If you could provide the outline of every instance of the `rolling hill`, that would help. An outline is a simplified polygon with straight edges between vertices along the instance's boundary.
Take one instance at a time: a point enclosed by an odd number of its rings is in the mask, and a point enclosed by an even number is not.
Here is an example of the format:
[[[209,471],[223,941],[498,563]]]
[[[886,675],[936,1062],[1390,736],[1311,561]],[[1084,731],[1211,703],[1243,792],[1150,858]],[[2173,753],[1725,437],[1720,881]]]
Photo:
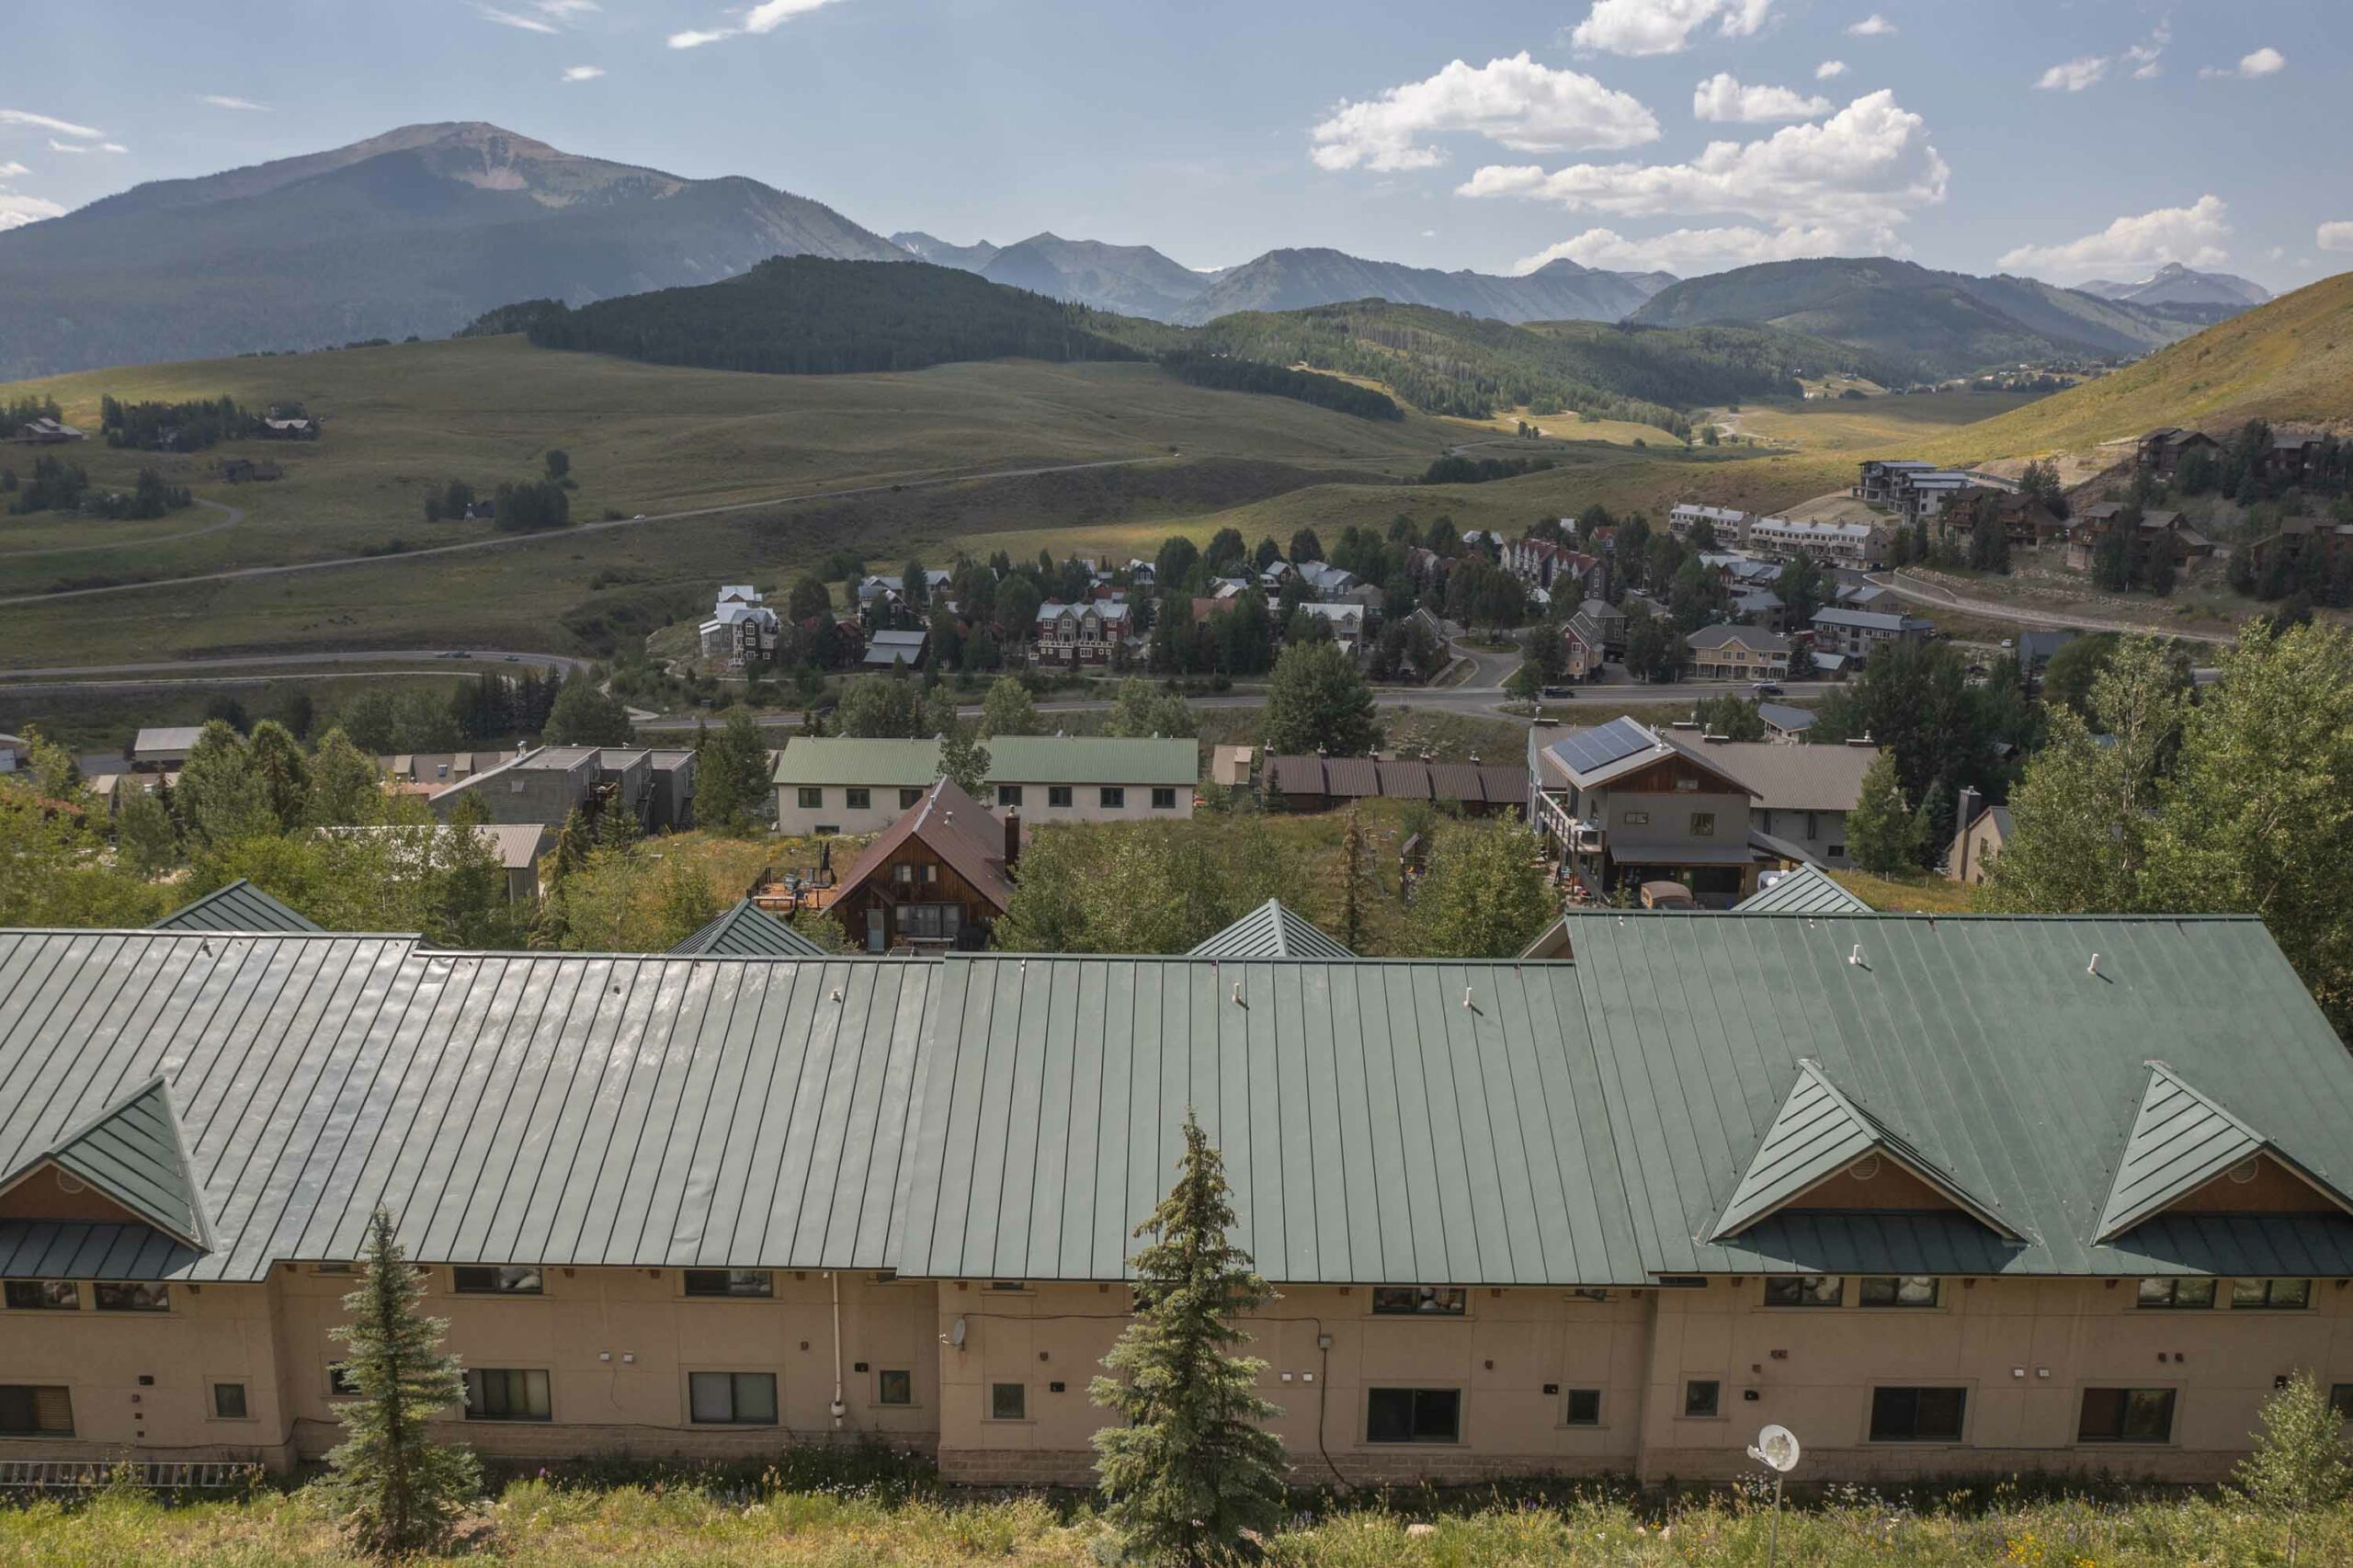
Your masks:
[[[1961,432],[1939,445],[1937,454],[1948,460],[2029,456],[2085,449],[2167,425],[2190,425],[2219,430],[2258,416],[2279,424],[2353,429],[2353,272],[2316,283],[2234,317],[2111,373]]]
[[[1424,306],[1511,323],[1556,320],[1618,321],[1675,279],[1667,274],[1631,274],[1587,269],[1563,257],[1522,277],[1441,271],[1359,258],[1337,251],[1317,248],[1274,250],[1222,273],[1195,298],[1181,319],[1198,323],[1239,312],[1282,312],[1362,300]]]
[[[1776,327],[1809,334],[1872,352],[1911,380],[1936,379],[2021,361],[2131,358],[2180,339],[2229,312],[2227,307],[2187,304],[2149,305],[2102,299],[2019,277],[1978,278],[1882,257],[1820,259],[1762,264],[1677,283],[1654,295],[1628,318],[1638,324],[1666,326],[1735,324]]]
[[[0,381],[102,365],[448,334],[490,306],[542,295],[575,302],[727,277],[777,254],[903,261],[907,253],[821,204],[741,177],[699,180],[570,154],[484,122],[413,125],[343,148],[199,178],[147,184],[54,219],[0,233]]]

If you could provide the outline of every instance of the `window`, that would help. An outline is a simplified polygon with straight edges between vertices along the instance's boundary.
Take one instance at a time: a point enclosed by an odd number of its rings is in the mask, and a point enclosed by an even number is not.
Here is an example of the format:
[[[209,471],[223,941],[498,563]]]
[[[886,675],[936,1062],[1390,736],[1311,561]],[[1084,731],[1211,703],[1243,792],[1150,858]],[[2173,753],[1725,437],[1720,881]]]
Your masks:
[[[1844,859],[1847,854],[1846,846],[1842,844],[1832,844],[1825,846],[1825,855],[1832,859]]]
[[[1173,788],[1156,787],[1152,790],[1151,803],[1154,810],[1175,810],[1177,804],[1176,790]]]
[[[119,1312],[165,1312],[169,1308],[169,1288],[165,1284],[152,1282],[102,1282],[94,1285],[94,1303],[97,1310]]]
[[[1843,1278],[1833,1276],[1768,1278],[1765,1283],[1764,1304],[1769,1306],[1818,1307],[1836,1307],[1843,1303]]]
[[[845,806],[847,810],[858,811],[870,809],[872,792],[867,788],[852,787],[845,790]]]
[[[1049,786],[1048,803],[1050,808],[1069,808],[1073,802],[1073,788],[1069,786]]]
[[[1568,1390],[1564,1419],[1566,1426],[1599,1426],[1601,1391],[1597,1389],[1573,1389]]]
[[[2309,1279],[2239,1279],[2233,1282],[2232,1303],[2233,1309],[2272,1310],[2302,1310],[2310,1305],[2311,1283]]]
[[[1961,1440],[1967,1390],[1954,1387],[1893,1387],[1874,1390],[1869,1439],[1877,1442],[1957,1442]]]
[[[542,1369],[471,1369],[465,1372],[465,1416],[471,1420],[545,1421],[551,1419],[549,1373]]]
[[[1374,1287],[1371,1295],[1371,1311],[1378,1315],[1463,1315],[1467,1305],[1467,1291],[1461,1288],[1414,1287]]]
[[[904,1369],[881,1369],[877,1375],[876,1403],[881,1406],[911,1406],[913,1403],[912,1371]]]
[[[212,1412],[215,1418],[226,1420],[243,1420],[248,1418],[247,1387],[242,1382],[219,1382],[212,1385]]]
[[[73,1437],[74,1431],[69,1390],[63,1386],[0,1384],[0,1436],[23,1437]]]
[[[1577,1287],[1567,1291],[1567,1299],[1572,1301],[1606,1302],[1610,1299],[1610,1291],[1607,1288]]]
[[[2170,1439],[2176,1393],[2172,1389],[2087,1388],[2084,1391],[2077,1441],[2164,1443]]]
[[[999,807],[1017,808],[1023,804],[1023,787],[1017,784],[1000,784],[996,790],[996,802]]]
[[[773,1373],[690,1372],[689,1377],[689,1406],[691,1422],[698,1424],[776,1425],[778,1418],[776,1379]]]
[[[513,1295],[523,1294],[535,1295],[543,1293],[543,1277],[539,1267],[521,1266],[460,1266],[453,1268],[453,1289],[457,1293]]]
[[[2353,1384],[2340,1384],[2332,1385],[2329,1397],[2331,1406],[2341,1421],[2353,1422]]]
[[[901,788],[898,792],[899,805],[902,811],[911,809],[921,802],[925,792],[921,788]]]
[[[357,1397],[359,1391],[345,1363],[330,1363],[326,1370],[329,1397]]]
[[[1719,1415],[1721,1383],[1712,1380],[1695,1380],[1687,1381],[1683,1414],[1688,1418],[1711,1418]]]
[[[953,940],[958,934],[961,923],[961,908],[953,903],[903,904],[894,914],[900,935],[923,939]]]
[[[1375,1388],[1369,1390],[1367,1426],[1368,1443],[1453,1443],[1461,1440],[1461,1392],[1460,1389]]]
[[[1125,791],[1124,787],[1106,786],[1100,788],[1098,793],[1099,806],[1104,809],[1122,809],[1124,805]]]
[[[1650,819],[1648,812],[1628,811],[1621,815],[1621,825],[1629,827],[1648,826]]]
[[[9,1309],[24,1311],[45,1310],[73,1311],[79,1308],[78,1288],[71,1281],[45,1281],[10,1280],[6,1285],[5,1305]]]
[[[1693,836],[1712,836],[1715,831],[1716,820],[1715,813],[1711,812],[1695,812],[1690,814],[1689,830]]]
[[[683,1271],[683,1293],[689,1297],[716,1298],[767,1298],[773,1294],[771,1272],[765,1270],[745,1269],[688,1269]]]
[[[833,836],[840,834],[842,828],[837,824],[818,824],[813,829],[813,835],[820,837]]]
[[[2144,1278],[2139,1282],[2137,1306],[2143,1309],[2172,1310],[2210,1309],[2215,1305],[2217,1295],[2217,1282],[2212,1278]]]
[[[799,808],[811,810],[821,809],[824,803],[824,792],[822,788],[802,786],[798,789],[797,796]]]
[[[1939,1282],[1936,1278],[1925,1276],[1891,1276],[1887,1277],[1865,1277],[1860,1281],[1859,1304],[1865,1307],[1900,1308],[1935,1308],[1939,1301]]]
[[[991,1385],[990,1399],[990,1418],[998,1421],[1021,1421],[1026,1419],[1026,1385],[1017,1382],[995,1382]]]

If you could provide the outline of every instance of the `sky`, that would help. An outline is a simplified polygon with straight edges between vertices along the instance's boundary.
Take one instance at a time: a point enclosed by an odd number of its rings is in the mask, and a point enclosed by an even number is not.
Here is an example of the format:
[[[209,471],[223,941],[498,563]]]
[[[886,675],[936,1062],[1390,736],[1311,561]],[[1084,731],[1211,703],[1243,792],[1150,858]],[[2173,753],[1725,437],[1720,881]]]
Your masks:
[[[33,6],[11,22],[0,84],[0,227],[42,219],[146,180],[186,176],[340,145],[419,120],[486,119],[569,151],[698,176],[742,174],[824,202],[870,229],[1006,244],[1039,232],[1156,247],[1191,267],[1228,267],[1274,247],[1319,245],[1421,266],[1519,273],[1562,255],[1589,266],[1693,273],[1801,256],[1889,254],[1958,271],[2018,271],[2061,282],[2142,277],[2168,261],[2239,273],[2280,290],[2353,267],[2353,160],[2343,155],[2353,76],[2347,0],[1577,0],[1552,6],[1463,0],[124,0],[104,6]]]

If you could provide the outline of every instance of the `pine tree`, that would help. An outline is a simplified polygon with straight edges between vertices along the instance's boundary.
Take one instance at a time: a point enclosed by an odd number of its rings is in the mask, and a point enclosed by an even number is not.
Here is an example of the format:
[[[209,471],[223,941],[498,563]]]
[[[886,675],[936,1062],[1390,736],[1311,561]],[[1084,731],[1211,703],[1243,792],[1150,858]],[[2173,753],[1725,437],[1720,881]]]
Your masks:
[[[1857,807],[1848,813],[1847,826],[1850,851],[1858,868],[1876,875],[1893,875],[1918,869],[1922,825],[1904,800],[1893,751],[1883,751],[1866,772],[1859,786]]]
[[[1245,1552],[1277,1526],[1286,1498],[1281,1442],[1260,1425],[1280,1412],[1256,1392],[1264,1361],[1227,1354],[1245,1336],[1230,1321],[1275,1299],[1248,1255],[1229,1244],[1226,1233],[1235,1222],[1219,1154],[1189,1111],[1178,1178],[1167,1197],[1134,1233],[1154,1239],[1136,1255],[1135,1313],[1103,1365],[1116,1375],[1094,1380],[1090,1398],[1123,1420],[1094,1436],[1105,1513],[1132,1560],[1195,1568]]]
[[[1358,809],[1352,803],[1346,813],[1342,845],[1342,943],[1353,950],[1362,950],[1366,874],[1367,843]]]
[[[328,1493],[347,1530],[363,1550],[386,1558],[428,1550],[443,1537],[453,1516],[481,1487],[480,1469],[471,1450],[432,1442],[426,1422],[464,1399],[460,1362],[438,1348],[448,1322],[420,1312],[423,1284],[394,1236],[391,1215],[380,1207],[369,1224],[366,1269],[359,1287],[343,1301],[354,1320],[329,1332],[348,1349],[343,1369],[357,1397],[335,1406],[347,1436],[329,1455]]]
[[[2327,1508],[2345,1496],[2353,1482],[2353,1459],[2339,1434],[2341,1417],[2310,1371],[2301,1371],[2263,1404],[2256,1450],[2238,1464],[2234,1474],[2238,1488],[2256,1506],[2286,1517],[2286,1561],[2291,1567],[2297,1561],[2297,1529],[2305,1513]]]

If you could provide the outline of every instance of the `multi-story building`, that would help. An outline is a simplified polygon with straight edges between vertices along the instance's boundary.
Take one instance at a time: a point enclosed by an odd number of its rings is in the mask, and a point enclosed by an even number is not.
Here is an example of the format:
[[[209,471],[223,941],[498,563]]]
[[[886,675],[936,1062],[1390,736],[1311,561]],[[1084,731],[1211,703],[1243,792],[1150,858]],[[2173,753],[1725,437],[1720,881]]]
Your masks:
[[[1697,679],[1739,681],[1777,680],[1789,675],[1790,646],[1788,637],[1758,626],[1730,624],[1706,627],[1687,636],[1691,675]]]
[[[1001,815],[1017,811],[1029,828],[1074,822],[1189,819],[1193,812],[1199,771],[1199,744],[1190,739],[1057,736],[995,736],[984,743],[990,756],[983,803]],[[786,744],[773,771],[779,832],[796,836],[879,834],[918,802],[939,773],[939,741],[800,737]]]
[[[1900,614],[1838,608],[1818,610],[1812,619],[1817,650],[1845,655],[1853,659],[1866,659],[1881,644],[1897,642],[1920,642],[1927,640],[1935,629],[1930,621]]]
[[[1860,463],[1859,482],[1853,492],[1856,497],[1871,506],[1893,509],[1899,506],[1903,480],[1911,473],[1934,472],[1938,468],[1934,463],[1915,460],[1873,460]]]
[[[1823,562],[1859,569],[1875,569],[1884,564],[1892,538],[1884,526],[1859,522],[1813,522],[1777,517],[1762,517],[1752,519],[1748,531],[1748,549],[1781,560],[1803,551]]]
[[[497,824],[537,824],[559,829],[574,810],[626,810],[644,832],[658,833],[692,827],[696,759],[692,750],[631,747],[546,746],[520,753],[508,761],[477,771],[429,795],[427,803],[436,814],[446,819],[462,799],[479,800],[487,822]]]
[[[1704,522],[1719,548],[1745,549],[1749,545],[1748,529],[1754,519],[1752,515],[1740,509],[1699,505],[1695,503],[1681,503],[1673,506],[1669,515],[1669,532],[1679,540],[1688,540]]]
[[[1129,638],[1133,622],[1131,605],[1124,600],[1101,599],[1072,604],[1050,601],[1039,607],[1034,625],[1035,656],[1040,664],[1078,666],[1108,665]]]

